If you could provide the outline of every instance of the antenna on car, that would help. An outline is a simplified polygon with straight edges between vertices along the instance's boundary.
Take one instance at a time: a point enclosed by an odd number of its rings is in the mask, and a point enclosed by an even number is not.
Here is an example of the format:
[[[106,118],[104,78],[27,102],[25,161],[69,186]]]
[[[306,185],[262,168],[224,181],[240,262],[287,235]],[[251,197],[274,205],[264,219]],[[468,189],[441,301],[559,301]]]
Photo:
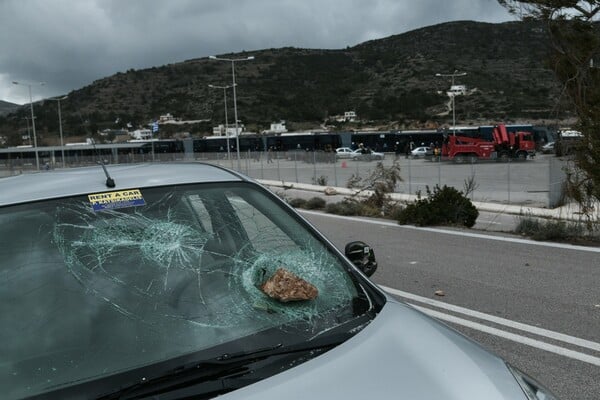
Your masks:
[[[100,158],[100,161],[97,163],[101,165],[107,179],[106,178],[106,183],[105,183],[108,188],[114,188],[115,186],[115,182],[113,178],[111,178],[105,165],[103,159],[99,153],[95,145],[95,140],[92,138],[89,139],[96,153]]]
[[[103,169],[107,179],[106,180],[106,186],[109,188],[113,188],[116,186],[113,178],[111,178],[103,161],[99,162]]]
[[[78,110],[78,113],[83,126],[86,131],[90,136],[88,140],[91,143],[96,154],[99,158],[98,164],[101,165],[107,179],[105,184],[109,188],[115,188],[115,182],[113,178],[111,178],[105,165],[102,157],[99,153],[95,145],[95,141],[92,136],[87,126],[86,121],[84,121],[80,110]]]

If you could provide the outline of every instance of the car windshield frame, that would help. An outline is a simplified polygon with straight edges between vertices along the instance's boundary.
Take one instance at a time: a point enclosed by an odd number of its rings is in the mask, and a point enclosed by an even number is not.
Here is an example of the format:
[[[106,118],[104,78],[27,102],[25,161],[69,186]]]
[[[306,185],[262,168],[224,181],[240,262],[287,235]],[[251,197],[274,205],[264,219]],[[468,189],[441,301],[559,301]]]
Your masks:
[[[224,352],[250,351],[254,348],[276,343],[288,345],[313,338],[367,314],[376,315],[386,299],[356,270],[334,246],[293,210],[265,188],[249,182],[226,182],[153,187],[140,189],[144,204],[125,204],[124,208],[94,210],[89,196],[79,196],[0,207],[0,221],[4,222],[4,234],[11,238],[0,250],[6,261],[0,261],[0,270],[9,282],[25,287],[25,293],[43,293],[54,306],[37,304],[44,297],[10,291],[7,283],[0,285],[5,296],[12,296],[2,310],[5,344],[8,337],[20,337],[24,342],[9,352],[20,360],[0,362],[0,367],[14,378],[47,383],[25,392],[16,387],[14,398],[39,394],[78,382],[89,384],[115,374],[124,376],[161,365],[168,367],[183,357],[193,356],[194,360],[214,357]],[[107,373],[90,366],[92,360],[80,358],[81,342],[97,340],[106,349],[119,349],[118,344],[101,338],[113,335],[132,346],[136,344],[132,336],[157,336],[144,345],[147,353],[169,334],[169,342],[194,336],[177,335],[188,324],[204,334],[211,331],[216,341],[210,346],[192,348],[181,345],[179,352],[165,353],[127,364],[118,356],[106,364],[112,367]],[[194,292],[193,287],[210,275],[236,276],[224,279],[223,288],[244,294],[234,300],[224,301],[213,309],[215,326],[210,327],[190,309],[190,304],[196,306],[207,299],[200,296],[194,302],[180,293],[184,300],[165,305],[156,293]],[[283,260],[286,267],[319,289],[319,297],[314,300],[285,303],[273,299],[260,292],[260,301],[256,301],[259,283],[265,281],[275,268],[268,263],[277,264]],[[188,265],[189,258],[202,257],[194,252],[194,246],[205,248],[214,237],[193,234],[190,225],[210,225],[231,243],[240,244],[233,256],[218,262],[213,258],[228,255],[230,251],[216,246],[207,252],[215,264],[206,271],[198,272]],[[28,321],[33,328],[27,331],[25,322],[18,325],[21,335],[5,327],[28,311],[21,307],[7,308],[7,304],[28,304],[40,308],[35,316],[44,320],[48,338],[63,335],[60,348],[38,344],[39,349],[51,354],[43,358],[23,349],[25,341],[34,346],[34,336],[40,333],[42,322]],[[122,261],[112,256],[126,259],[133,271],[136,260],[145,265],[158,261],[174,260],[181,265],[161,266],[168,277],[162,282],[141,279],[120,272]],[[100,320],[105,326],[101,328],[77,319],[78,303],[83,308],[93,306],[112,316]],[[138,315],[149,300],[158,311],[169,316],[169,320],[148,321]],[[80,368],[89,368],[94,374],[70,376],[60,374],[73,362]],[[255,302],[248,306],[255,314],[246,317],[234,301],[247,301],[246,295]],[[209,215],[205,204],[212,203],[216,207],[228,209],[218,217]],[[36,276],[45,268],[57,269],[47,281]],[[63,319],[63,314],[67,315],[68,332],[61,332],[57,320]],[[256,244],[264,249],[250,248],[248,234],[261,238]],[[136,243],[137,234],[145,240],[160,238],[161,243]],[[183,204],[185,198],[186,211],[192,210],[193,218],[171,204]],[[223,334],[232,325],[244,333],[236,335]],[[62,284],[69,301],[56,293]],[[19,234],[18,222],[32,226]],[[217,297],[216,289],[208,292],[203,286],[203,295]],[[320,273],[307,276],[304,268],[314,268]],[[189,282],[182,287],[177,283],[178,274]],[[326,305],[329,296],[344,303]],[[226,191],[230,197],[227,202],[217,200]],[[175,313],[179,306],[184,305],[184,317]],[[47,248],[37,248],[42,237]],[[25,377],[34,364],[38,370]],[[67,342],[74,349],[63,353]],[[258,324],[253,320],[278,322]],[[165,289],[154,289],[159,282]],[[234,308],[223,312],[224,305]],[[113,326],[117,322],[128,328]],[[28,276],[26,282],[17,276]],[[102,363],[96,355],[93,362]],[[187,245],[189,252],[180,252]],[[149,217],[156,213],[157,221]],[[234,285],[246,285],[242,290]],[[136,283],[128,286],[130,278]],[[45,222],[35,225],[40,218]],[[53,249],[53,255],[44,254]]]

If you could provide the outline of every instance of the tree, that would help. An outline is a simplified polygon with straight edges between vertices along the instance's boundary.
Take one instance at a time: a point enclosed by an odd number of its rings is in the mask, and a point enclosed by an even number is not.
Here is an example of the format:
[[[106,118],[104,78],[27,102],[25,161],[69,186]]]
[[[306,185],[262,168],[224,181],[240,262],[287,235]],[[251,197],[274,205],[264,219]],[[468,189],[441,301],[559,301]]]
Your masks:
[[[557,78],[563,84],[563,91],[573,106],[578,118],[578,128],[584,135],[580,145],[576,150],[574,167],[568,174],[569,194],[577,201],[584,206],[583,210],[590,213],[592,209],[588,207],[591,203],[600,201],[600,69],[594,66],[594,61],[600,62],[600,39],[598,23],[600,8],[600,0],[498,0],[498,2],[513,14],[524,20],[532,19],[541,21],[546,25],[552,44],[549,62]]]

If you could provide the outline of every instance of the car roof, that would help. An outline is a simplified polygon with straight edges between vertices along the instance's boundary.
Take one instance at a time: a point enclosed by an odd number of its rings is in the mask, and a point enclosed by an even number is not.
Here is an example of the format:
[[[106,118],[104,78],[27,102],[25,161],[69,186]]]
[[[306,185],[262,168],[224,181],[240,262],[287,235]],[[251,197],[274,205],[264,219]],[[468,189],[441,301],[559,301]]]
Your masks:
[[[106,166],[107,171],[115,183],[115,187],[111,188],[106,185],[106,177],[101,165],[88,167],[47,171],[8,177],[0,179],[0,206],[39,200],[72,196],[85,194],[181,184],[240,181],[245,180],[242,176],[233,171],[213,165],[202,163],[190,162],[188,163],[149,164],[134,164],[110,166]]]

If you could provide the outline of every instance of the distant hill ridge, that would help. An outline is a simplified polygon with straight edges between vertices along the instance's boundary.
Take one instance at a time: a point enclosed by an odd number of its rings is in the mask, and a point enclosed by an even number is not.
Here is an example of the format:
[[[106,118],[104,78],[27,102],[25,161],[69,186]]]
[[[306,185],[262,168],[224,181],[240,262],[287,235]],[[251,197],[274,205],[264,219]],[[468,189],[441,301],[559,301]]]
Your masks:
[[[427,123],[448,124],[452,117],[446,92],[450,86],[450,77],[435,77],[438,73],[449,74],[457,70],[468,74],[455,80],[473,90],[472,95],[456,97],[456,115],[458,123],[469,123],[518,120],[552,120],[570,115],[567,108],[559,103],[560,87],[546,63],[548,40],[542,25],[521,21],[496,24],[467,21],[458,21],[431,26],[337,50],[307,49],[287,47],[223,55],[231,57],[255,56],[255,60],[236,64],[237,102],[240,121],[253,130],[266,129],[272,121],[286,120],[295,126],[309,126],[321,123],[328,117],[351,110],[368,123],[400,128],[418,126]],[[231,83],[231,63],[199,58],[141,70],[130,70],[97,80],[87,86],[69,93],[69,98],[61,102],[66,132],[115,127],[115,121],[144,124],[168,112],[179,118],[195,120],[211,119],[210,123],[192,128],[192,133],[201,133],[224,121],[223,91],[209,88],[208,84],[221,85]],[[48,102],[38,107],[36,126],[46,126],[48,131],[56,130],[56,106]],[[15,113],[0,121],[0,133],[23,125]],[[230,110],[229,121],[233,119],[232,96],[228,96]]]
[[[0,100],[0,115],[8,114],[8,113],[12,112],[17,109],[20,105]]]

